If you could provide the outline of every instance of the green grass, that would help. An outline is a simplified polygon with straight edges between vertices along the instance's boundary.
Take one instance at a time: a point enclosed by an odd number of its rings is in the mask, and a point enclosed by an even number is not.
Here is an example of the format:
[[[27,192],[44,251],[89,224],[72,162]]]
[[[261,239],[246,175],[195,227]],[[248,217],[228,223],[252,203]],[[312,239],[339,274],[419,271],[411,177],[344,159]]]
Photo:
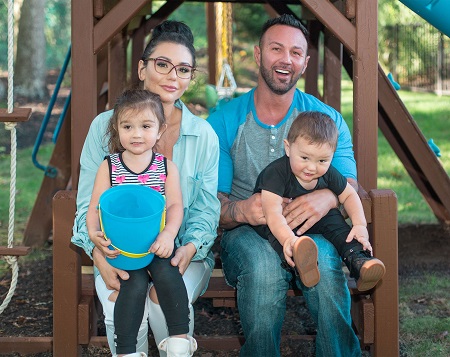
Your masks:
[[[450,341],[448,337],[448,333],[450,328],[450,282],[449,275],[439,275],[434,273],[430,273],[424,276],[404,278],[400,285],[399,301],[401,353],[403,356],[440,357],[445,357],[450,355]]]

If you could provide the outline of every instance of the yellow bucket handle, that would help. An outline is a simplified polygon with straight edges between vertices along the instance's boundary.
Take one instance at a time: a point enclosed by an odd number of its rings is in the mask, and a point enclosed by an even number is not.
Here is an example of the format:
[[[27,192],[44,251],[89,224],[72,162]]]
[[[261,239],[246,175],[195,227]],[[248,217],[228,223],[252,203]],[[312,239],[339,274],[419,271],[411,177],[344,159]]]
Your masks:
[[[136,253],[132,253],[124,251],[112,244],[111,245],[114,249],[119,250],[121,254],[127,257],[132,258],[141,258],[151,253],[152,252]],[[100,204],[98,204],[98,208],[100,227],[104,235],[104,239],[108,241],[104,228],[101,216],[101,211]],[[164,205],[164,209],[162,215],[160,226],[160,232],[164,229],[166,221],[166,208]]]

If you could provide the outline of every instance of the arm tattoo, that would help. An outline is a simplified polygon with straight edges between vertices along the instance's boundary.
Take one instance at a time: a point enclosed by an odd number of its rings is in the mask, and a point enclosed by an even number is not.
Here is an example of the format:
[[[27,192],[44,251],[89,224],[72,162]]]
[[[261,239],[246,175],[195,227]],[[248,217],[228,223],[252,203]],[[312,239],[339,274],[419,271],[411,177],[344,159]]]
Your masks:
[[[218,192],[218,197],[221,204],[221,217],[220,219],[221,225],[230,228],[230,226],[236,226],[237,220],[237,215],[238,211],[237,202],[229,200],[229,195],[222,192]]]

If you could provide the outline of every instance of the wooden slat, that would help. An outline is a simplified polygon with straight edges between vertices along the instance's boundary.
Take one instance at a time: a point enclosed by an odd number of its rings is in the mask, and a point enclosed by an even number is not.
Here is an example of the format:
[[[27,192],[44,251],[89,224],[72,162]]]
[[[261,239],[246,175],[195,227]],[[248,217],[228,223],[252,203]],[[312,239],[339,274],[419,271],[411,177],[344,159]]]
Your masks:
[[[96,316],[93,296],[82,296],[80,301],[78,305],[78,342],[81,344],[89,344],[90,339],[92,335],[97,335],[93,331],[97,329],[97,327],[93,320],[96,320]]]
[[[50,337],[0,337],[0,355],[5,355],[9,356],[14,353],[17,353],[21,355],[25,355],[48,352],[52,350],[52,343],[53,339],[50,335]]]
[[[31,116],[32,110],[31,108],[14,108],[12,113],[8,113],[8,109],[0,108],[0,122],[22,122],[27,121],[29,120]]]
[[[17,246],[10,248],[6,246],[0,246],[0,256],[24,256],[28,255],[31,250],[31,248],[26,246]]]
[[[362,343],[366,345],[374,343],[374,306],[373,302],[371,298],[367,296],[355,296],[352,300],[351,313],[353,322],[360,337]]]

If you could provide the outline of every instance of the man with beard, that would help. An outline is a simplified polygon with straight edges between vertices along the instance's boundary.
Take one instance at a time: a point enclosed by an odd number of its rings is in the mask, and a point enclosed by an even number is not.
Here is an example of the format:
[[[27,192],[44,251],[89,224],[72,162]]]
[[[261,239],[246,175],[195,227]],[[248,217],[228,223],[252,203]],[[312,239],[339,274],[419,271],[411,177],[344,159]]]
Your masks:
[[[221,256],[225,278],[230,285],[237,288],[237,300],[245,341],[240,352],[241,356],[275,357],[280,355],[281,330],[286,310],[286,293],[292,283],[301,289],[317,327],[316,356],[361,356],[359,342],[352,328],[350,312],[350,296],[342,269],[342,262],[334,246],[320,235],[311,236],[318,246],[318,262],[321,279],[317,285],[311,288],[305,287],[291,269],[282,265],[280,258],[267,240],[261,239],[251,226],[267,224],[261,206],[260,194],[252,194],[258,174],[269,164],[284,155],[283,140],[286,136],[292,122],[301,111],[320,111],[329,115],[336,123],[339,133],[337,149],[332,163],[356,188],[356,168],[349,129],[339,113],[316,98],[303,92],[296,88],[297,82],[307,67],[308,33],[302,24],[289,14],[265,22],[259,44],[254,47],[254,56],[259,69],[257,87],[228,103],[209,116],[208,120],[218,135],[220,144],[219,179],[218,195],[221,202],[220,226],[223,230],[221,241]],[[327,189],[315,191],[292,200],[285,198],[283,213],[291,229],[303,224],[302,233],[310,228],[331,209],[338,206],[337,197]]]

